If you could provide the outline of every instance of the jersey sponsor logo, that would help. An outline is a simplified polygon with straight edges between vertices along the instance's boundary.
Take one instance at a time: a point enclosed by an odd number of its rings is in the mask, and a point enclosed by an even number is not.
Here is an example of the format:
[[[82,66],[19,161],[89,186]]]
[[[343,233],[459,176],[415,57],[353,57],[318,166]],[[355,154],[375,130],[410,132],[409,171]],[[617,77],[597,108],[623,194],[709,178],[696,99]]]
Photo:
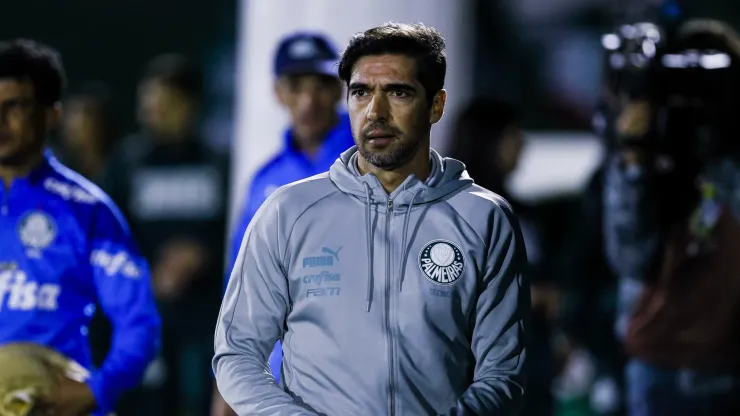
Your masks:
[[[324,288],[313,288],[307,289],[306,293],[306,297],[317,297],[336,296],[340,296],[341,292],[341,287],[326,287]]]
[[[320,285],[326,282],[337,282],[341,280],[340,274],[336,273],[331,273],[327,271],[322,271],[321,273],[315,274],[304,275],[301,279],[304,284],[316,284]]]
[[[433,283],[440,285],[449,285],[453,284],[462,277],[465,266],[464,256],[458,246],[451,242],[443,240],[435,240],[426,244],[419,253],[419,266],[424,276]]]
[[[62,289],[59,284],[51,283],[45,283],[41,284],[34,281],[29,281],[25,272],[17,269],[8,269],[0,271],[0,311],[7,310],[32,311],[30,310],[55,311],[58,309],[58,299],[61,293]]]
[[[101,268],[107,276],[113,276],[120,274],[127,278],[136,279],[140,277],[141,273],[135,262],[131,258],[129,254],[125,251],[119,251],[115,254],[102,250],[94,250],[91,254],[90,263],[95,267]]]
[[[31,211],[25,214],[20,218],[18,226],[18,232],[20,240],[27,250],[27,256],[33,258],[41,258],[41,252],[52,244],[57,235],[57,227],[53,218],[48,214],[42,211]]]
[[[60,181],[54,178],[47,178],[44,182],[44,189],[59,196],[68,201],[86,204],[93,204],[97,202],[98,198],[78,186]]]
[[[329,267],[333,266],[339,262],[339,253],[343,247],[339,247],[336,251],[328,247],[322,247],[321,253],[325,255],[318,256],[314,256],[304,257],[302,261],[303,268],[320,267]]]

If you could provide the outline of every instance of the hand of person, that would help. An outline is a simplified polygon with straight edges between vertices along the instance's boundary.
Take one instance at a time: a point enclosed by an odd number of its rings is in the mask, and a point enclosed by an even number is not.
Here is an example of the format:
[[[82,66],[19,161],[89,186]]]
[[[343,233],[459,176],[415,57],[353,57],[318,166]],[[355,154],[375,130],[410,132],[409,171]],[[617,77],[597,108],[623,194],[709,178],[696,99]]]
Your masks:
[[[92,413],[96,406],[96,402],[92,392],[87,384],[70,379],[61,375],[59,381],[50,394],[35,404],[32,414],[42,416],[86,416]]]
[[[155,292],[158,297],[172,299],[179,297],[188,287],[205,266],[207,254],[207,248],[197,241],[186,239],[176,239],[165,244],[161,249],[159,257],[154,266],[152,273]]]
[[[627,104],[621,112],[617,120],[616,127],[618,137],[635,139],[644,138],[647,134],[650,127],[650,116],[651,118],[650,104],[646,101],[635,101]]]
[[[623,140],[628,139],[632,141],[639,140],[643,140],[647,135],[650,125],[650,119],[651,115],[649,102],[645,101],[636,101],[627,104],[622,111],[618,118],[616,123],[617,137]],[[624,162],[629,165],[635,165],[641,163],[641,152],[633,148],[627,148],[622,153],[622,157]]]

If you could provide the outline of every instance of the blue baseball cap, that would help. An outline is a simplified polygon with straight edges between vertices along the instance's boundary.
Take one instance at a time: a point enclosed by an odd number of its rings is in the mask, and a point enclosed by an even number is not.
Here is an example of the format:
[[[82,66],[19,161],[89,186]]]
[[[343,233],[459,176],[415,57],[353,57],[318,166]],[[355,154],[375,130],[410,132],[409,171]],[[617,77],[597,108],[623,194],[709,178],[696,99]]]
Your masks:
[[[290,35],[282,40],[278,46],[274,64],[274,71],[276,76],[291,75],[316,74],[338,77],[337,64],[339,57],[336,49],[327,37],[319,33],[301,32]]]

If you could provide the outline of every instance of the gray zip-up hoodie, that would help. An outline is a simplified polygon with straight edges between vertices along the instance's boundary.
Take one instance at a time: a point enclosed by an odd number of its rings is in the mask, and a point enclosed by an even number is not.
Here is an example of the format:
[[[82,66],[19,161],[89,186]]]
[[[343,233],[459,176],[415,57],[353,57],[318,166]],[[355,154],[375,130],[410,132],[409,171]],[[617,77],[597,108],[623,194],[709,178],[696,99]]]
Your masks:
[[[461,162],[431,152],[432,172],[425,183],[411,176],[389,196],[373,174],[358,175],[356,150],[353,146],[326,173],[279,188],[264,203],[248,227],[226,291],[217,326],[213,365],[219,390],[229,405],[240,415],[513,415],[519,413],[524,389],[525,335],[530,306],[529,285],[523,274],[527,257],[519,228],[508,204],[499,196],[472,183]],[[277,339],[283,339],[282,386],[276,385],[266,362]]]

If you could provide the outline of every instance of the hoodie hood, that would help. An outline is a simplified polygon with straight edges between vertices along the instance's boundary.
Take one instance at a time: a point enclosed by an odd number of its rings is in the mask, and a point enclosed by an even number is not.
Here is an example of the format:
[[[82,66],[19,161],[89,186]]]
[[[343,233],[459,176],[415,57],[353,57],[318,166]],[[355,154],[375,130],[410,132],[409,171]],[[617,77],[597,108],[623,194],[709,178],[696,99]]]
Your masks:
[[[378,205],[387,206],[391,200],[396,207],[427,204],[439,200],[474,182],[465,171],[465,165],[457,160],[440,156],[434,149],[430,150],[431,171],[426,181],[421,181],[412,174],[395,190],[389,196],[384,189],[378,178],[372,173],[361,175],[357,167],[357,161],[359,153],[357,147],[353,146],[342,154],[330,168],[329,175],[333,183],[343,192],[365,200],[370,205]]]

